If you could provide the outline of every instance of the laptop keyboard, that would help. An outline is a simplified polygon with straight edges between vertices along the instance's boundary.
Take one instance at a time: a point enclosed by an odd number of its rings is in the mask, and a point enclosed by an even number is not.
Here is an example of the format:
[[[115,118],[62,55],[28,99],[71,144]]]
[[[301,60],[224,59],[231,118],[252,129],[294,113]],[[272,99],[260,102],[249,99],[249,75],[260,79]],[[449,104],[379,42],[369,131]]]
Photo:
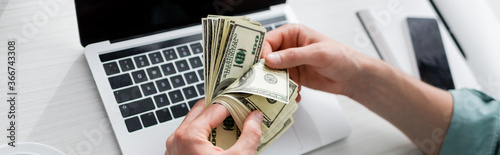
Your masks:
[[[190,36],[132,48],[99,55],[117,104],[118,103],[117,107],[120,111],[128,131],[133,132],[139,130],[185,116],[199,99],[204,98],[204,85],[202,53],[201,34],[198,34]],[[259,22],[269,31],[285,24],[286,18],[283,16],[261,21]]]

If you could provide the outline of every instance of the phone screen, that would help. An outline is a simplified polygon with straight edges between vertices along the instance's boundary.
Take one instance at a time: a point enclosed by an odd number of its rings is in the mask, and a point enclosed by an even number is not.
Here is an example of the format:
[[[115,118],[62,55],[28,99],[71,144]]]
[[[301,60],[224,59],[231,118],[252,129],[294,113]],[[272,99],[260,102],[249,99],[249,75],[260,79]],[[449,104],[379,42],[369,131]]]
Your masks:
[[[429,84],[442,89],[446,90],[455,88],[444,47],[438,25],[437,21],[435,19],[421,18],[407,18],[407,21],[411,37],[412,44],[415,52],[416,61],[420,75],[421,80]]]

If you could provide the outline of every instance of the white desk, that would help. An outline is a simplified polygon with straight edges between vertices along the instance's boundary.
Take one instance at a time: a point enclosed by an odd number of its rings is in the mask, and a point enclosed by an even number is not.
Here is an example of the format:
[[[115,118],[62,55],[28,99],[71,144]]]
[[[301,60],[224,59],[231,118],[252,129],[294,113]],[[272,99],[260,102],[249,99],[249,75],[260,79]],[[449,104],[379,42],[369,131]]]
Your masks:
[[[0,16],[0,49],[6,49],[6,37],[14,37],[18,39],[18,103],[17,117],[18,123],[17,142],[37,142],[53,146],[68,154],[120,154],[119,149],[89,69],[83,54],[83,47],[79,44],[77,24],[73,0],[61,0],[57,3],[58,9],[52,14],[48,14],[34,1],[10,0]],[[326,146],[309,154],[416,154],[420,153],[412,143],[399,131],[387,122],[357,103],[345,97],[340,96],[339,100],[352,130],[351,135],[345,139]],[[294,10],[300,22],[329,36],[354,47],[366,54],[377,57],[372,46],[356,47],[354,43],[354,36],[360,34],[366,37],[354,13],[357,10],[376,5],[384,5],[390,0],[301,0],[288,0]],[[24,21],[32,21],[33,17],[43,17],[48,16],[46,23],[35,25]],[[6,78],[0,78],[0,93],[4,99],[6,84]],[[6,52],[0,52],[0,69],[6,67]],[[3,101],[0,105],[0,114],[6,114],[8,107]],[[32,32],[22,32],[23,26],[32,26]],[[2,115],[0,126],[4,127],[6,118]],[[1,77],[6,77],[6,71],[1,69]],[[5,137],[5,128],[0,133],[1,137]],[[495,8],[499,7],[500,3],[494,2]],[[15,33],[20,36],[8,36]]]

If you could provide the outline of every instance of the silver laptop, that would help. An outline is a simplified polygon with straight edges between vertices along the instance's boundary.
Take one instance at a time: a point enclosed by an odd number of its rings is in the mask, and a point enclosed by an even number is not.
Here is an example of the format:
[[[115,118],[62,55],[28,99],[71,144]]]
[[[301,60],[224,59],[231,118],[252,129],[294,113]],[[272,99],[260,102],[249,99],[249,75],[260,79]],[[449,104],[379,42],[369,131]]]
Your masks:
[[[85,54],[99,92],[121,150],[123,154],[163,154],[165,150],[165,142],[169,135],[174,132],[196,101],[204,97],[201,33],[201,18],[211,14],[236,15],[245,15],[262,24],[269,31],[287,23],[293,23],[297,22],[290,8],[286,5],[285,0],[242,0],[228,1],[222,0],[202,1],[169,0],[133,1],[111,0],[75,0],[81,43],[85,48]],[[294,114],[295,122],[294,126],[272,145],[265,150],[262,154],[301,154],[345,137],[349,134],[349,129],[334,95],[314,91],[310,89],[304,88],[301,93],[303,97],[299,110]]]

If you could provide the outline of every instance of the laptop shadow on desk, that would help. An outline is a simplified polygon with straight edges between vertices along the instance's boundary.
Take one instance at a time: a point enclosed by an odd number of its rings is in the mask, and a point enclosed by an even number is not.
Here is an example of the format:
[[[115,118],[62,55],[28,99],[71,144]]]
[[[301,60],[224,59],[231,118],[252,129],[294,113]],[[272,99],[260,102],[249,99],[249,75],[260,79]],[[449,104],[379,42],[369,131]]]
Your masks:
[[[40,142],[57,148],[67,154],[121,154],[114,135],[96,86],[84,55],[82,53],[74,62],[67,72],[47,106],[43,109],[43,113],[36,123],[32,131],[27,138],[28,141]]]

